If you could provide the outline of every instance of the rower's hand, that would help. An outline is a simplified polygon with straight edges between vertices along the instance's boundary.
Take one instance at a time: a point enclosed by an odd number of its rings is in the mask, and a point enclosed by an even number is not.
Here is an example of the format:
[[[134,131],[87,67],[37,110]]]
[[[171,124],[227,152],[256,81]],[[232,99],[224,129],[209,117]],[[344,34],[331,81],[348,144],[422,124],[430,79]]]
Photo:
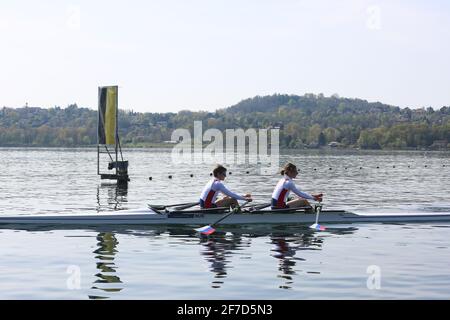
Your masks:
[[[319,202],[322,202],[323,198],[323,194],[322,193],[320,194],[313,195],[314,199]]]
[[[251,194],[245,194],[244,197],[246,201],[251,202],[253,201]]]

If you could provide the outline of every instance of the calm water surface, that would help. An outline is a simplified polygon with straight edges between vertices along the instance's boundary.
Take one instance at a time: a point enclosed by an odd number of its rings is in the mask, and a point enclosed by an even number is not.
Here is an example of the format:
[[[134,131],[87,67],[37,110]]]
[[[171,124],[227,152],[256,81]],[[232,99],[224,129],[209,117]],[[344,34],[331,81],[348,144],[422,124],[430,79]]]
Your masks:
[[[0,299],[316,299],[392,299],[450,299],[450,242],[450,223],[428,224],[369,224],[329,225],[326,232],[313,232],[300,225],[272,227],[262,226],[242,227],[224,226],[211,238],[201,238],[189,228],[140,227],[92,229],[37,228],[23,229],[0,228]],[[96,153],[94,149],[0,149],[0,184],[1,198],[0,215],[29,213],[44,214],[104,212],[142,207],[148,202],[157,203],[196,201],[200,190],[209,178],[210,165],[171,165],[170,151],[161,149],[124,150],[130,164],[130,184],[127,190],[117,188],[114,184],[102,183],[96,175]],[[296,183],[305,191],[325,193],[325,205],[329,208],[343,208],[357,212],[450,212],[450,154],[425,152],[343,152],[292,151],[282,153],[281,162],[290,161],[298,163],[301,173]],[[227,185],[241,193],[251,192],[257,202],[266,202],[278,177],[255,175],[256,168],[231,165]]]

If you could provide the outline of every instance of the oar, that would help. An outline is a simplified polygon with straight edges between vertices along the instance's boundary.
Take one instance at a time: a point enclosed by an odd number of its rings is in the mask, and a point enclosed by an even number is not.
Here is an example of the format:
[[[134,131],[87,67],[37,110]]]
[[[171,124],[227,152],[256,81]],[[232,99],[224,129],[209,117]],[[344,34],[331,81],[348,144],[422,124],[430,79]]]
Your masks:
[[[183,206],[187,206],[183,208],[187,208],[192,207],[198,204],[200,203],[198,202],[193,202],[189,203],[174,204],[170,205],[156,205],[148,204],[149,209],[150,208],[153,208],[159,210],[163,210],[170,207]]]
[[[233,214],[239,211],[241,207],[239,206],[234,208],[230,211],[230,212],[226,214],[219,219],[213,223],[200,228],[194,229],[196,231],[202,234],[206,235],[210,235],[216,231],[215,226],[222,221]],[[243,207],[249,202],[247,201],[248,202],[244,203],[242,207]]]
[[[177,207],[175,207],[175,210],[182,210],[193,207],[194,206],[199,204],[199,202],[195,202],[197,203],[191,203],[187,204]],[[173,207],[175,206],[170,206]]]
[[[267,204],[254,205],[250,207],[246,210],[244,211],[247,212],[257,211],[268,207],[271,206],[271,203],[265,203]]]
[[[322,209],[322,203],[318,203],[320,204],[316,205],[316,219],[314,224],[309,227],[312,229],[316,229],[314,230],[323,231],[327,229],[323,226],[319,224],[319,216]]]

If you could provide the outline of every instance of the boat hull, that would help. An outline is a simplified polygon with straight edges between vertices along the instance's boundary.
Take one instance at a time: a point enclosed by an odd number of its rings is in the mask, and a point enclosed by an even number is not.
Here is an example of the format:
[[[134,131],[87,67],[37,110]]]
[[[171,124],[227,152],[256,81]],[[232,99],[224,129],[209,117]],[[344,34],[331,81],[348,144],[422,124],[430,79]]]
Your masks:
[[[92,226],[115,225],[203,225],[211,224],[218,220],[224,214],[187,214],[185,218],[179,215],[171,217],[166,213],[159,213],[147,208],[143,209],[119,211],[111,213],[84,215],[30,215],[8,216],[0,216],[0,225],[14,224],[25,225],[83,225]],[[450,221],[450,213],[416,214],[402,214],[364,215],[343,211],[323,211],[320,215],[320,223],[324,224],[339,223],[396,223]],[[240,225],[255,224],[311,224],[315,222],[316,214],[296,213],[245,213],[233,214],[221,222],[221,224],[236,224]]]

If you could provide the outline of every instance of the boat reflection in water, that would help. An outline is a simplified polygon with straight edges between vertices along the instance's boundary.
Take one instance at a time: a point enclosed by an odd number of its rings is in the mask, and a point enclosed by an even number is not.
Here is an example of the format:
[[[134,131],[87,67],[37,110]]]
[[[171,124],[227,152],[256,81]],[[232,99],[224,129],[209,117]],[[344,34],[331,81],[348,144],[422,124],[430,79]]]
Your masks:
[[[200,241],[202,248],[201,254],[210,265],[210,271],[215,274],[211,286],[213,288],[220,288],[225,282],[229,269],[233,268],[231,260],[233,256],[240,255],[242,259],[251,259],[251,254],[252,239],[260,237],[269,237],[269,244],[276,245],[271,250],[271,256],[279,260],[278,270],[281,272],[276,276],[285,282],[278,287],[282,289],[290,289],[292,286],[297,262],[305,261],[306,260],[297,254],[305,250],[321,250],[323,245],[324,239],[321,233],[314,232],[304,227],[294,226],[281,226],[276,227],[264,225],[247,228],[234,228],[231,226],[224,226],[223,229],[229,232],[217,232],[212,236],[207,237],[201,236]],[[351,233],[358,229],[345,227],[344,228],[330,229],[328,233],[338,234]],[[250,248],[250,250],[243,250],[246,248]]]
[[[243,248],[250,248],[252,243],[252,238],[263,237],[269,237],[271,244],[275,244],[275,248],[271,250],[273,252],[272,256],[279,260],[279,266],[278,270],[282,273],[277,276],[287,281],[279,288],[289,289],[293,280],[292,276],[296,274],[294,268],[296,264],[296,260],[303,260],[305,259],[295,257],[297,251],[307,249],[320,250],[323,240],[320,236],[316,236],[314,233],[298,234],[299,233],[281,235],[275,233],[262,231],[253,233],[232,231],[234,232],[218,233],[211,237],[201,237],[201,244],[203,248],[201,254],[210,264],[210,271],[214,273],[214,280],[211,286],[213,288],[220,288],[224,283],[227,276],[227,269],[233,268],[231,265],[231,257],[235,255],[248,255],[248,257],[241,257],[251,259],[251,253],[244,254]],[[227,229],[228,226],[223,228]]]
[[[105,232],[97,234],[98,247],[95,251],[97,262],[97,268],[100,272],[95,275],[97,279],[91,289],[102,292],[102,294],[90,295],[89,299],[97,299],[114,298],[116,294],[126,287],[126,283],[122,283],[118,273],[118,268],[115,264],[114,259],[117,252],[117,247],[119,243],[116,238],[115,233],[131,235],[138,237],[157,237],[164,234],[177,240],[181,238],[187,243],[198,243],[201,249],[200,254],[208,263],[209,271],[213,273],[213,278],[211,282],[211,288],[218,289],[222,288],[226,281],[230,269],[234,268],[231,260],[238,255],[240,259],[252,259],[252,241],[256,238],[268,238],[267,244],[273,247],[268,249],[269,255],[279,260],[277,278],[282,279],[283,283],[279,285],[279,289],[291,289],[298,274],[298,268],[297,263],[306,261],[301,253],[307,250],[321,250],[326,238],[320,233],[296,226],[279,227],[276,231],[271,230],[269,226],[262,226],[263,230],[249,232],[249,230],[228,226],[222,228],[228,232],[217,232],[210,237],[201,236],[189,228],[177,228],[151,227],[152,233],[147,232],[124,230],[114,230],[114,232]],[[357,228],[341,228],[327,231],[328,233],[343,234],[352,234]],[[313,270],[306,273],[315,273]]]

